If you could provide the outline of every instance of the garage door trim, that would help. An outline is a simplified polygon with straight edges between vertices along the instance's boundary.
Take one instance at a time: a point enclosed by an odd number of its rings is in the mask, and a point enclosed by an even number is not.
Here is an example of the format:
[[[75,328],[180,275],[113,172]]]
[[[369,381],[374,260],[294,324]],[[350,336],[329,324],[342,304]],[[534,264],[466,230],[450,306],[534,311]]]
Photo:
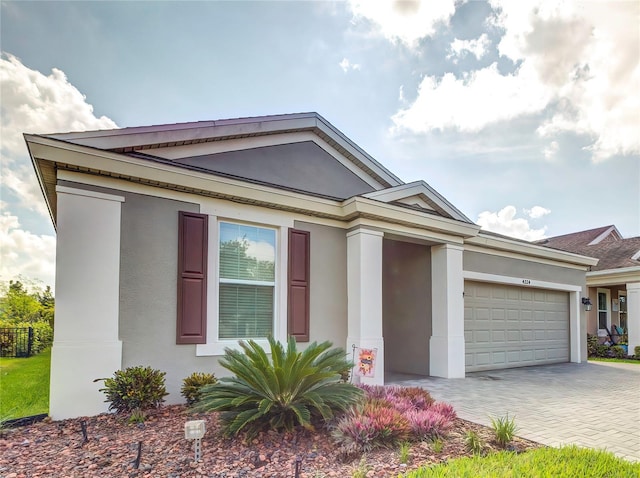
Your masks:
[[[557,283],[532,279],[498,275],[471,271],[463,271],[463,278],[466,280],[495,283],[507,285],[513,285],[522,287],[546,289],[557,290],[569,292],[569,329],[570,351],[570,361],[577,363],[581,362],[580,346],[581,340],[581,319],[580,296],[583,290],[580,285]]]

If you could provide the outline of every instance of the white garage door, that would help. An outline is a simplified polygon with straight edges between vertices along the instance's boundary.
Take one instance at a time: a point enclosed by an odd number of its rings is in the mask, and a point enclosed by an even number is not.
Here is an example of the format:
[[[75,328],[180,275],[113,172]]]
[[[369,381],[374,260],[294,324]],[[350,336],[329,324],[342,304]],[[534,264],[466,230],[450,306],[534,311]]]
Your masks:
[[[569,362],[569,299],[568,292],[528,288],[470,281],[465,281],[465,292],[464,296],[465,312],[464,320],[466,356],[466,371],[475,371],[564,362]]]

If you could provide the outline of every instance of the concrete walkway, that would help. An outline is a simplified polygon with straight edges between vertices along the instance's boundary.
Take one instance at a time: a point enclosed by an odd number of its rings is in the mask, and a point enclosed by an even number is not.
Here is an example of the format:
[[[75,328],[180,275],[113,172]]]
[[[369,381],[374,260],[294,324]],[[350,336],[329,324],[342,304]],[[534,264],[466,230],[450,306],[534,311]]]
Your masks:
[[[517,435],[550,446],[570,444],[597,449],[605,449],[629,461],[640,461],[640,365],[596,362],[577,364],[571,363],[471,373],[464,379],[444,379],[440,378],[392,375],[387,383],[409,386],[419,386],[427,389],[436,400],[445,401],[453,405],[460,418],[485,425],[490,425],[489,415],[502,417],[508,413],[510,417],[515,416],[518,427]]]

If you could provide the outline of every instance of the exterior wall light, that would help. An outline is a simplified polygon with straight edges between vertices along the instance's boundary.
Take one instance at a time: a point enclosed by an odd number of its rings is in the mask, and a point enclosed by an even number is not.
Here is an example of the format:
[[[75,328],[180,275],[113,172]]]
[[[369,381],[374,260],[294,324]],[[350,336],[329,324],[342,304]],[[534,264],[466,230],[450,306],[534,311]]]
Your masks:
[[[587,311],[591,311],[592,307],[592,305],[590,299],[591,298],[585,297],[582,298],[582,303],[584,306],[584,310]]]
[[[201,458],[201,440],[205,433],[205,420],[196,420],[194,421],[189,421],[185,423],[185,439],[190,440],[194,440],[195,461],[199,461]]]

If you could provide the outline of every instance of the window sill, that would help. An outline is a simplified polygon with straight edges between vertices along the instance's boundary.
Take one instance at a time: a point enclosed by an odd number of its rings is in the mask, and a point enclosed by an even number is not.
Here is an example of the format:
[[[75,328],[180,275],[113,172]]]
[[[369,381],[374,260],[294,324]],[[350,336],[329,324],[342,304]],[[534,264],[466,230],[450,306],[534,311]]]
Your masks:
[[[196,356],[223,356],[226,348],[234,350],[242,350],[239,344],[239,340],[253,340],[264,349],[267,351],[269,350],[269,341],[265,338],[263,339],[239,339],[220,341],[204,344],[200,344],[196,345]]]

